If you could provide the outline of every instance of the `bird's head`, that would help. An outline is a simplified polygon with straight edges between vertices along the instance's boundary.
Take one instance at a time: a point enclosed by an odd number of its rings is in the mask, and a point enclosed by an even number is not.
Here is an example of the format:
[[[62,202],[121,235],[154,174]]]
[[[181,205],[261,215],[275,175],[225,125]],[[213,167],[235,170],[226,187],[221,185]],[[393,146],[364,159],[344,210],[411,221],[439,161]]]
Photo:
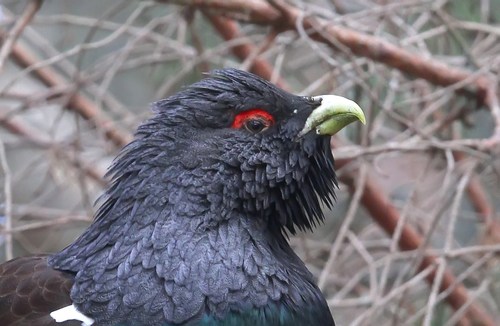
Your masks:
[[[111,170],[116,179],[127,179],[127,173],[148,175],[147,171],[157,171],[158,176],[148,182],[165,182],[165,178],[186,190],[193,202],[205,201],[204,207],[211,207],[217,210],[221,219],[236,211],[252,217],[259,218],[281,229],[285,227],[294,234],[296,228],[308,229],[323,218],[320,202],[331,206],[336,182],[332,156],[329,143],[330,136],[355,120],[365,121],[363,113],[355,103],[344,98],[335,96],[306,97],[293,95],[252,74],[234,69],[225,69],[212,72],[210,76],[184,89],[175,95],[154,104],[155,116],[138,128],[135,141],[125,149]],[[175,196],[169,195],[170,201],[177,200]]]

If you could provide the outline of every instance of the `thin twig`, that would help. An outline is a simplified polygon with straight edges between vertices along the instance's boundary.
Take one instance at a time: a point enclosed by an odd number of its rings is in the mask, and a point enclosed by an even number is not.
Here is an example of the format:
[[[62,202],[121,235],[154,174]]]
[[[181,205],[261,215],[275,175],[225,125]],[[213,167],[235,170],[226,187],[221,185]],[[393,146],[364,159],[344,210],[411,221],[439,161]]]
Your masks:
[[[131,141],[132,137],[130,134],[120,129],[97,108],[90,99],[80,93],[76,93],[68,99],[68,107],[70,108],[92,123],[98,128],[103,131],[107,138],[113,142],[117,146],[122,147]],[[32,72],[34,76],[46,85],[50,87],[55,87],[67,85],[67,80],[49,67],[36,68]],[[13,47],[11,55],[14,61],[23,67],[31,67],[40,60],[24,46],[17,44]]]
[[[452,249],[452,244],[454,237],[454,232],[461,201],[475,165],[470,165],[458,184],[457,191],[450,210],[450,220],[448,223],[444,248],[444,253]],[[436,276],[433,281],[431,293],[427,305],[427,310],[423,324],[426,326],[430,326],[433,321],[433,313],[436,306],[438,293],[442,291],[441,288],[442,283],[446,270],[447,260],[443,257],[438,257],[437,260],[438,265],[436,273]]]
[[[7,160],[4,144],[0,137],[0,164],[1,170],[3,177],[3,188],[4,199],[3,203],[4,209],[3,208],[4,213],[3,216],[5,220],[4,228],[5,246],[5,253],[7,260],[13,259],[13,241],[11,232],[12,228],[12,198],[11,179],[11,175],[9,167]]]
[[[27,5],[23,13],[12,28],[4,38],[0,36],[0,40],[3,38],[3,44],[0,50],[0,73],[2,72],[6,60],[10,53],[12,48],[19,37],[25,28],[31,21],[36,13],[40,8],[42,4],[43,0],[31,0]]]
[[[81,161],[81,159],[71,155],[63,148],[47,139],[38,135],[24,124],[22,122],[12,119],[8,119],[0,115],[0,125],[8,130],[12,133],[18,135],[36,146],[47,149],[53,150],[56,156],[68,161],[72,166],[82,171],[99,185],[104,186],[108,185],[108,181],[104,177],[104,172],[99,170],[98,168],[89,163]]]
[[[353,221],[357,211],[359,207],[359,202],[364,190],[367,176],[367,168],[361,165],[359,176],[356,181],[355,190],[347,212],[339,231],[332,245],[329,256],[322,271],[318,280],[318,286],[320,289],[324,289],[328,276],[331,272],[342,244],[344,240],[348,233],[350,225]]]

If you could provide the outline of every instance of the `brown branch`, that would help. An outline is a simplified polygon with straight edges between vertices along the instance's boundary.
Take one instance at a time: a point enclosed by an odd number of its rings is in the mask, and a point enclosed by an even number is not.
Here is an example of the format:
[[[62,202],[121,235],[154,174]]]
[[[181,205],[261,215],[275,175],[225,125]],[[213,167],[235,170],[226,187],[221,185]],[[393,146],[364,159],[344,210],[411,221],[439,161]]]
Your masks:
[[[272,5],[264,1],[220,0],[193,0],[175,1],[159,0],[159,2],[170,2],[198,7],[208,12],[212,12],[248,22],[258,24],[272,26],[280,30],[297,30],[297,24],[302,23],[304,29],[308,31],[311,38],[315,40],[326,44],[336,49],[338,44],[345,46],[354,54],[382,63],[418,78],[422,78],[436,85],[447,86],[466,81],[474,87],[473,91],[481,103],[485,103],[489,87],[492,83],[486,75],[476,75],[468,71],[452,67],[430,58],[424,58],[420,55],[408,51],[377,37],[364,34],[306,14],[306,13],[290,5],[274,0]]]
[[[371,179],[367,178],[361,201],[363,205],[368,211],[374,220],[390,235],[394,234],[400,219],[400,214],[384,193],[380,191],[380,187]],[[476,304],[470,303],[467,289],[456,278],[450,270],[446,269],[442,275],[441,283],[439,287],[439,292],[450,291],[446,299],[453,308],[457,311],[468,305],[466,315],[469,321],[463,321],[463,325],[472,324],[478,322],[482,325],[495,326],[494,319],[484,311]],[[404,225],[399,238],[399,247],[404,251],[418,250],[424,244],[424,240],[416,230],[408,225]],[[433,284],[437,274],[437,268],[438,264],[435,256],[431,255],[425,255],[419,265],[417,270],[422,271],[432,266],[433,270],[426,278],[429,284]],[[348,173],[341,180],[352,187],[354,183],[356,173]],[[336,160],[336,167],[341,168],[352,162],[349,160]]]
[[[83,173],[100,185],[104,187],[110,183],[104,177],[104,172],[100,170],[88,163],[83,161],[77,157],[69,155],[66,150],[51,142],[47,139],[43,139],[35,132],[22,123],[11,118],[7,118],[0,115],[0,125],[12,133],[20,136],[31,143],[39,147],[47,149],[53,149],[57,156],[69,162],[74,167],[83,171]]]
[[[492,149],[500,143],[500,106],[497,94],[499,89],[496,79],[484,74],[477,74],[457,68],[452,67],[431,58],[425,58],[377,37],[360,33],[355,31],[307,14],[303,11],[292,6],[280,0],[273,0],[268,3],[263,1],[221,0],[177,0],[172,2],[180,4],[187,4],[200,8],[206,12],[220,15],[217,19],[222,21],[221,15],[248,22],[270,26],[279,31],[292,30],[297,31],[306,30],[310,39],[327,44],[335,50],[340,46],[346,47],[353,54],[371,59],[415,77],[424,79],[436,85],[445,86],[457,85],[455,89],[474,94],[479,104],[488,106],[494,119],[496,127],[494,133],[488,138],[481,141],[482,146]],[[226,22],[217,29],[225,39],[229,39],[235,23]],[[239,57],[249,56],[250,50],[243,51],[239,54],[234,53]],[[268,79],[269,72],[264,72],[261,76]],[[164,0],[159,2],[170,2]]]
[[[117,146],[121,147],[130,142],[132,137],[129,133],[122,130],[110,119],[105,117],[104,113],[99,110],[88,97],[75,91],[69,98],[67,104],[68,108],[76,112],[85,119],[89,121],[97,128],[103,131],[106,137]],[[67,86],[69,81],[50,67],[37,67],[32,70],[31,74],[45,85],[49,87],[63,87]],[[11,57],[20,67],[27,68],[32,66],[40,61],[36,56],[23,45],[17,44],[12,47]]]
[[[208,14],[204,11],[205,15],[220,35],[226,41],[243,37],[240,33],[238,25],[235,21],[219,16]],[[273,74],[273,68],[266,60],[262,59],[257,56],[252,62],[249,70],[254,73],[270,81]],[[256,46],[249,41],[242,44],[239,44],[232,47],[232,51],[234,55],[243,61],[256,51]],[[285,82],[282,78],[277,78],[275,84],[284,89],[288,88]]]
[[[233,0],[230,1],[226,0],[156,0],[161,3],[174,3],[180,5],[187,5],[195,7],[206,8],[216,16],[219,14],[229,15],[235,18],[251,22],[256,24],[269,25],[269,23],[280,19],[280,13],[269,5],[269,4],[263,1]]]
[[[49,147],[51,143],[48,139],[43,139],[34,135],[36,134],[28,128],[23,124],[17,121],[12,117],[8,117],[5,115],[0,115],[0,125],[10,132],[19,136],[33,144],[39,147]]]

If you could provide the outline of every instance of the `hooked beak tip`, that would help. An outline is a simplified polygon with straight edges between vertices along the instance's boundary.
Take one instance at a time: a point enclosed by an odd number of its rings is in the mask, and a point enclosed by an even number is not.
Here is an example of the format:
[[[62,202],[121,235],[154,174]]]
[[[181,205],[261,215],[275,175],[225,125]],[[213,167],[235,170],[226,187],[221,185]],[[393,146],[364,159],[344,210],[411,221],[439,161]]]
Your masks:
[[[321,104],[311,113],[307,119],[303,129],[299,132],[298,137],[299,138],[316,128],[316,133],[320,135],[333,135],[351,123],[357,121],[366,124],[366,119],[364,113],[357,103],[344,97],[333,95],[323,95],[321,96],[313,97],[314,100],[321,100]]]

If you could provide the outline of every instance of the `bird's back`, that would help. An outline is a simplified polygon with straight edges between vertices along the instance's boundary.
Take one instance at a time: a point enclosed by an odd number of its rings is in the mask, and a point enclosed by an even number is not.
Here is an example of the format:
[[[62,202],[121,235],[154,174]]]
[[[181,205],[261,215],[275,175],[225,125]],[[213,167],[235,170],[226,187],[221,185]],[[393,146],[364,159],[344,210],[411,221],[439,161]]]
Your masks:
[[[70,291],[73,281],[73,275],[68,273],[52,269],[47,263],[47,257],[42,255],[17,258],[0,265],[0,325],[25,325],[50,326],[55,325],[64,326],[81,325],[81,323],[75,321],[71,321],[63,323],[56,323],[49,313],[65,306],[71,305],[70,295]]]

